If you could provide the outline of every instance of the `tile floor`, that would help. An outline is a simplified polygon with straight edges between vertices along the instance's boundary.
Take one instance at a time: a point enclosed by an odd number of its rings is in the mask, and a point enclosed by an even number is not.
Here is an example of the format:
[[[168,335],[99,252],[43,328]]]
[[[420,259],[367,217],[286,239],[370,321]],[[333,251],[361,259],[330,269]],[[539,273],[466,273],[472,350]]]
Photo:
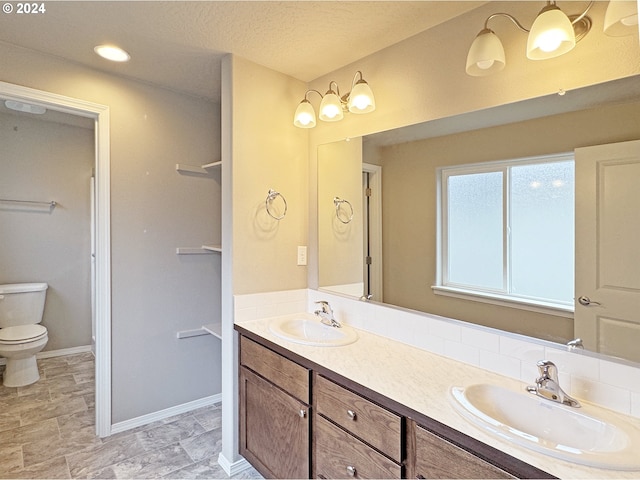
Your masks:
[[[95,435],[94,384],[94,359],[91,353],[72,355],[38,360],[41,380],[27,387],[10,388],[0,385],[0,478],[59,479],[93,478],[114,479],[170,478],[175,479],[224,479],[228,478],[217,462],[221,440],[221,411],[219,405],[206,407],[101,439]],[[235,478],[252,479],[263,478],[253,469],[248,469]]]

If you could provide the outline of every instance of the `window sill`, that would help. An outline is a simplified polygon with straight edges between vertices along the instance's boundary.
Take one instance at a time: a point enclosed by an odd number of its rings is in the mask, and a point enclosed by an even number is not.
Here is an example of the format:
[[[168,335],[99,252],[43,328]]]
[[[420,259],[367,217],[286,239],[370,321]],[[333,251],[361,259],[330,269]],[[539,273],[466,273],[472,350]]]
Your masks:
[[[535,312],[568,318],[574,318],[574,310],[572,306],[567,306],[532,300],[529,299],[510,297],[498,294],[474,292],[458,288],[442,286],[431,286],[434,294],[491,304]]]

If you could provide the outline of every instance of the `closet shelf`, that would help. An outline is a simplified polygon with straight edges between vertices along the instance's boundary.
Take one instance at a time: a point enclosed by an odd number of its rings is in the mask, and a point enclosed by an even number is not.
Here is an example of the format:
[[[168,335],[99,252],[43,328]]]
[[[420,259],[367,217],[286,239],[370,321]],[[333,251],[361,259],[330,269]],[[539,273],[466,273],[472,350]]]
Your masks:
[[[203,324],[202,329],[206,331],[216,337],[220,339],[222,339],[222,326],[221,322],[217,322],[219,323],[215,323],[204,325]]]
[[[194,337],[207,335],[211,334],[217,338],[222,339],[221,332],[222,327],[221,322],[204,325],[200,328],[196,329],[179,331],[176,334],[176,338],[179,339],[193,338]]]
[[[222,163],[221,161],[214,162],[198,166],[183,164],[176,164],[176,171],[184,173],[189,173],[203,175],[209,175],[211,171],[217,167],[220,167]]]

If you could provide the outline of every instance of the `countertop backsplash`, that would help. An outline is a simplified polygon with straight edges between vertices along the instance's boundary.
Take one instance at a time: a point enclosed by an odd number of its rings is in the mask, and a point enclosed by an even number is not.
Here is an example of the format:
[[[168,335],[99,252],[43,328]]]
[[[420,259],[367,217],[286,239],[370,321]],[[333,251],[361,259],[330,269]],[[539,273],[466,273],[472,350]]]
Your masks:
[[[536,362],[543,359],[554,361],[559,370],[560,384],[570,395],[627,415],[640,418],[640,368],[626,364],[599,358],[583,352],[548,342],[427,314],[414,312],[361,301],[347,297],[314,290],[301,289],[296,290],[240,295],[234,296],[235,323],[301,312],[313,312],[316,306],[315,301],[328,300],[338,320],[359,329],[409,345],[527,383],[533,383],[538,373]]]

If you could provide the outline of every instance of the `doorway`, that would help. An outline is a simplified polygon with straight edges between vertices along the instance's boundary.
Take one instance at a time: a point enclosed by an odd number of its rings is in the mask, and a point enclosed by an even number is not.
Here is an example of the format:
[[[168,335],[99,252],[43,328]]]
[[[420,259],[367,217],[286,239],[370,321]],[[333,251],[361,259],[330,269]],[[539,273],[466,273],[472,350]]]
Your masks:
[[[95,306],[95,330],[96,434],[101,437],[109,436],[111,432],[111,306],[110,233],[110,165],[109,142],[109,107],[26,87],[0,82],[0,97],[2,101],[11,100],[45,108],[54,111],[91,119],[94,121],[95,145],[94,177],[95,181],[95,203],[93,211],[92,235],[95,240],[94,255],[94,271],[95,285],[92,301]]]
[[[366,299],[383,302],[383,272],[382,243],[382,167],[377,165],[362,163],[363,189],[363,242],[364,259],[363,266],[364,270],[363,274],[364,284],[363,295]]]

